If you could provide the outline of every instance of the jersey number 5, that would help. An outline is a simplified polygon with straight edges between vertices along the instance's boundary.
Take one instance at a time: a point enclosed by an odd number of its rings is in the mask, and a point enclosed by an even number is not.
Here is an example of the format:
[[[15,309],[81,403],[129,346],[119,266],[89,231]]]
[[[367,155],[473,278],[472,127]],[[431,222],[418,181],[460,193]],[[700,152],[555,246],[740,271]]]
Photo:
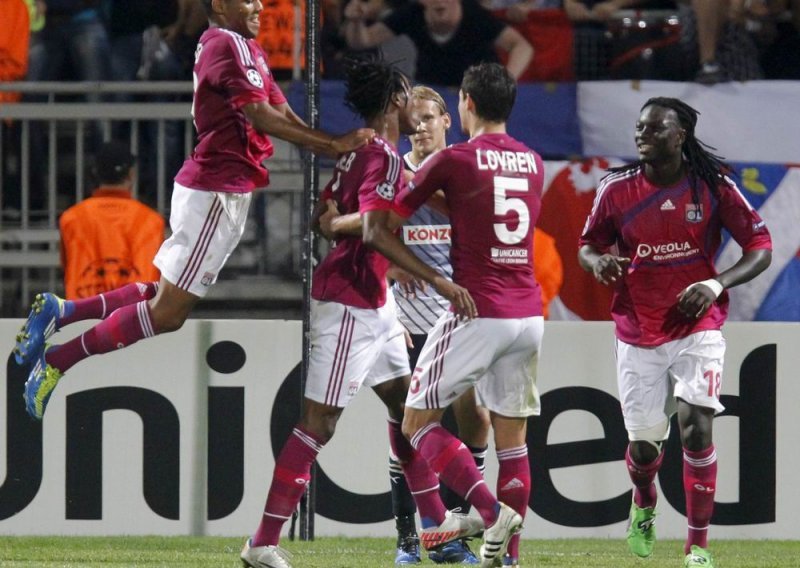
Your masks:
[[[494,176],[494,212],[496,217],[504,216],[511,212],[517,213],[518,221],[515,230],[509,230],[509,222],[494,223],[494,230],[497,237],[501,242],[507,245],[514,245],[519,243],[527,236],[530,226],[530,214],[526,203],[522,199],[508,196],[506,192],[529,192],[529,187],[527,178],[514,178],[502,176]]]

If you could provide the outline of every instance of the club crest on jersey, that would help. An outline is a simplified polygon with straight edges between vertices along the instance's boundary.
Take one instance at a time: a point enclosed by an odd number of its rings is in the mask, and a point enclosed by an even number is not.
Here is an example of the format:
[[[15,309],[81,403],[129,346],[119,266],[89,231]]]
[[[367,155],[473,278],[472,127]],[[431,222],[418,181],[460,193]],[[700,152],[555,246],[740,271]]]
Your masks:
[[[394,199],[395,193],[395,189],[393,184],[386,182],[380,184],[376,187],[376,191],[380,197],[386,200],[390,201]]]
[[[253,85],[258,88],[262,88],[264,84],[263,79],[260,73],[255,69],[247,69],[246,75],[249,82]]]
[[[270,71],[266,62],[262,56],[258,56],[257,61],[258,65],[262,71],[264,75],[268,76],[270,75]]]
[[[686,204],[686,211],[685,218],[687,222],[694,223],[700,223],[703,219],[703,204]]]

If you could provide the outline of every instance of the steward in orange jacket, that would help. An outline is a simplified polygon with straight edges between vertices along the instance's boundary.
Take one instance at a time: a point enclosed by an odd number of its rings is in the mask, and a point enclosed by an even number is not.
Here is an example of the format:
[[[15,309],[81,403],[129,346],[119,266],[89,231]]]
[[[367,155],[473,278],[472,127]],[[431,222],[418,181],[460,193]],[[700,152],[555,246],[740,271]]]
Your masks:
[[[90,197],[66,210],[60,217],[61,255],[64,272],[65,298],[71,300],[90,297],[119,287],[128,283],[158,281],[161,275],[152,262],[164,238],[165,221],[159,213],[133,198],[131,194],[135,160],[124,144],[112,141],[102,146],[96,156],[95,172],[100,185]]]

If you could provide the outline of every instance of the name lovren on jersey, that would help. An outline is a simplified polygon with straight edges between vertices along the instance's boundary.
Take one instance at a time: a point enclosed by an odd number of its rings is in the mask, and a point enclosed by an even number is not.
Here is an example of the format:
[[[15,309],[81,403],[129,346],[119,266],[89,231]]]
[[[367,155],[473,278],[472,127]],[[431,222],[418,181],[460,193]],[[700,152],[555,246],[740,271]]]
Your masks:
[[[499,151],[488,149],[482,149],[478,148],[476,151],[477,166],[479,170],[498,170],[506,172],[533,173],[538,173],[536,162],[534,156],[528,152]]]

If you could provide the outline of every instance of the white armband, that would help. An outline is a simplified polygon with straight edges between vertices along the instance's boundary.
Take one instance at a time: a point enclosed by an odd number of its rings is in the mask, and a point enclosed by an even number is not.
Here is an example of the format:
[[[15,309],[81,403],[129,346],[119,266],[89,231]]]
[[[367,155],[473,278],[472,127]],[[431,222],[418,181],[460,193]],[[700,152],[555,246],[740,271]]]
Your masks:
[[[712,290],[712,291],[717,299],[724,289],[723,285],[719,281],[715,279],[710,279],[695,283],[695,285],[700,284],[704,285]]]

